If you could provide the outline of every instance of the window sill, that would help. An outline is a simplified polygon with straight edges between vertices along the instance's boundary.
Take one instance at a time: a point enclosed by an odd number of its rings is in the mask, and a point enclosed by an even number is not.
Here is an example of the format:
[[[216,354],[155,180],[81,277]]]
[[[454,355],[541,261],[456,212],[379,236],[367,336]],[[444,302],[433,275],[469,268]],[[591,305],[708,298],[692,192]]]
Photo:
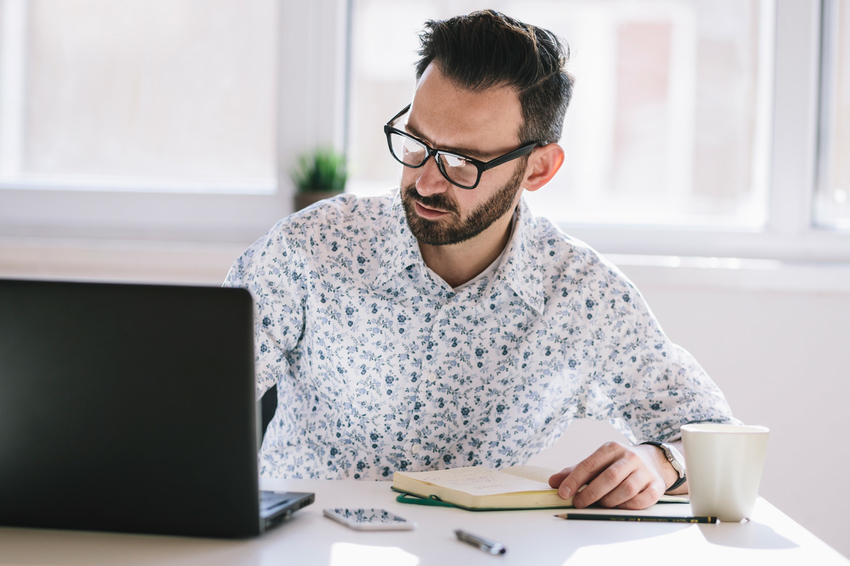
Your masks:
[[[606,258],[617,266],[640,287],[651,286],[662,289],[717,289],[760,292],[769,291],[811,293],[850,293],[850,263],[824,263],[783,261],[779,260],[647,255],[607,254]]]
[[[100,281],[221,285],[232,263],[250,243],[211,243],[151,241],[26,238],[0,238],[0,277]]]
[[[251,243],[208,243],[190,242],[37,238],[0,238],[0,277],[218,285],[222,283],[232,263]],[[640,287],[647,286],[664,289],[710,289],[828,293],[850,293],[850,263],[795,262],[776,260],[628,254],[605,254],[606,258],[618,267]]]

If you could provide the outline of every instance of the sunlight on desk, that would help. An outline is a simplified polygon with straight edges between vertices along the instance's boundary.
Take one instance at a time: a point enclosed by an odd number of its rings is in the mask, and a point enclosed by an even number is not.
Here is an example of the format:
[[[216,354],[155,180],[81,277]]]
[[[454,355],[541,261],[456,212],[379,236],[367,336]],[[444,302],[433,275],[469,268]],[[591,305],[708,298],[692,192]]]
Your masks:
[[[417,566],[420,562],[419,558],[397,547],[385,547],[361,545],[349,543],[334,543],[331,549],[330,566]]]
[[[673,545],[679,548],[700,548],[699,552],[687,557],[690,565],[707,565],[749,563],[753,564],[769,562],[773,564],[807,564],[827,563],[832,557],[833,551],[827,548],[822,562],[811,562],[809,557],[803,555],[797,543],[781,535],[771,528],[758,522],[747,522],[740,524],[734,523],[710,525],[691,525],[678,527],[671,533],[667,527],[662,539],[657,536],[600,545],[585,546],[578,549],[565,564],[570,566],[624,563],[628,561],[634,561],[634,557],[656,557],[660,545]],[[787,552],[778,553],[779,549]]]

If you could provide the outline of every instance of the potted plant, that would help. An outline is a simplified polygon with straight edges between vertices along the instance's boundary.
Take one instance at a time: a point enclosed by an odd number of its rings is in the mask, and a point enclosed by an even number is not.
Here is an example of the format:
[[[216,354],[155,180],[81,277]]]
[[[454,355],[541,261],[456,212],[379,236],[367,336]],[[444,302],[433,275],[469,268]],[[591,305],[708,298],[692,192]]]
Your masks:
[[[332,197],[344,192],[347,175],[347,165],[345,155],[329,147],[320,147],[299,156],[297,165],[291,174],[297,190],[294,201],[295,211],[300,210],[323,199]]]

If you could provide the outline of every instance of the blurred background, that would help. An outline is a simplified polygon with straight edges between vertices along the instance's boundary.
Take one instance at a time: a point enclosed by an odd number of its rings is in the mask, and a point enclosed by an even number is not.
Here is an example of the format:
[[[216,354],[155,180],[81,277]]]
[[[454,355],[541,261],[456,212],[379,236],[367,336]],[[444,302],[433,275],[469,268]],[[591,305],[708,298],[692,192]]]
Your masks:
[[[349,193],[381,195],[396,185],[400,169],[388,153],[381,126],[411,100],[419,30],[424,22],[488,7],[553,31],[568,44],[575,91],[561,142],[567,154],[565,166],[547,187],[526,197],[532,209],[607,255],[640,287],[669,336],[696,355],[724,391],[739,419],[773,429],[761,495],[841,552],[850,556],[840,509],[850,503],[850,486],[829,481],[850,465],[843,413],[850,398],[850,137],[850,3],[838,0],[537,0],[476,2],[469,0],[242,0],[0,0],[0,277],[221,284],[234,257],[294,208],[290,172],[299,154],[320,145],[333,146],[349,156]],[[552,448],[534,460],[555,467],[570,465],[615,433],[606,423],[578,423]]]

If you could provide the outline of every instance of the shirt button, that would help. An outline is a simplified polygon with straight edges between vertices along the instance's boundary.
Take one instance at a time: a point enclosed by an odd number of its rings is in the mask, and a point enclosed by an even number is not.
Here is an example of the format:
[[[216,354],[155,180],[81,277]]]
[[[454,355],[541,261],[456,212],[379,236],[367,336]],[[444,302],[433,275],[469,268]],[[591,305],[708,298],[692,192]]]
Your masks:
[[[413,454],[417,454],[419,453],[421,448],[420,444],[414,444],[411,450]]]
[[[437,381],[437,377],[436,373],[431,372],[427,374],[426,379],[429,383],[433,383]]]

